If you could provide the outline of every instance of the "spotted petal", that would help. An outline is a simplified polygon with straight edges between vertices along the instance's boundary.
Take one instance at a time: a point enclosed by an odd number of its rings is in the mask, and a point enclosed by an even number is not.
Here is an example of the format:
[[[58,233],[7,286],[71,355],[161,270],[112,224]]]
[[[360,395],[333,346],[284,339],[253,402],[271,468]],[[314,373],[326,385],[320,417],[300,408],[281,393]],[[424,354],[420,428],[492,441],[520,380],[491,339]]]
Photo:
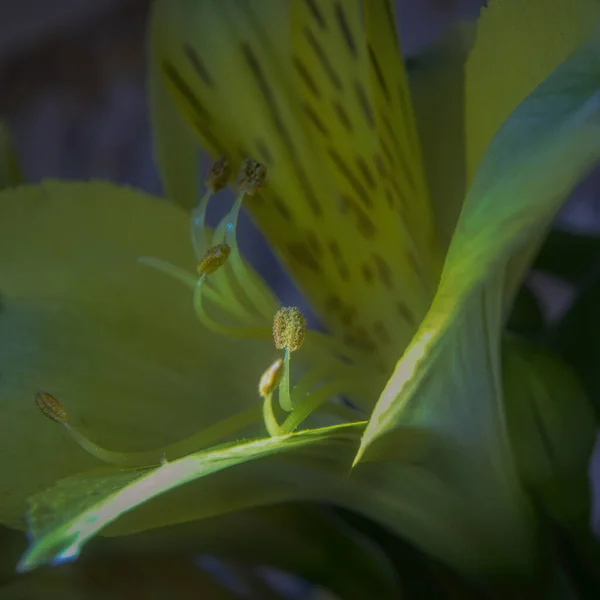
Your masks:
[[[181,210],[138,192],[102,183],[76,184],[49,182],[38,187],[30,186],[4,191],[0,196],[0,291],[3,299],[0,315],[0,379],[2,454],[0,460],[0,522],[21,527],[26,497],[65,476],[96,466],[98,462],[78,447],[62,428],[44,418],[35,407],[34,394],[41,389],[61,399],[73,420],[95,442],[115,450],[151,450],[182,439],[240,410],[259,405],[256,393],[257,380],[272,356],[271,348],[247,342],[232,343],[203,329],[194,317],[190,289],[136,262],[140,256],[153,255],[194,272],[194,257],[188,239],[188,221]]]
[[[428,304],[439,273],[440,261],[403,64],[399,52],[390,2],[274,0],[253,3],[242,0],[161,0],[155,4],[151,34],[159,67],[177,105],[204,146],[214,154],[226,154],[236,162],[249,155],[265,162],[270,172],[266,187],[247,207],[309,299],[334,332],[364,353],[364,362],[391,369],[390,357],[404,349]]]

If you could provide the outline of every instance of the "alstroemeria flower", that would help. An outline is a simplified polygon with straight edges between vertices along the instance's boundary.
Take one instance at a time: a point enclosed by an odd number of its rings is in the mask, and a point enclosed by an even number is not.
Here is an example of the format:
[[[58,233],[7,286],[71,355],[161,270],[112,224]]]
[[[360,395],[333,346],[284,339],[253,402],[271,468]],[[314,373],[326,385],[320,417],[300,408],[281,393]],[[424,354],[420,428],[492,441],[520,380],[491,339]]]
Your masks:
[[[20,568],[74,556],[91,536],[103,529],[115,535],[216,515],[243,508],[297,499],[334,502],[367,515],[447,561],[468,568],[527,564],[533,549],[531,514],[516,473],[503,412],[499,352],[504,320],[526,266],[562,200],[600,157],[600,50],[592,35],[600,12],[594,0],[530,1],[531,14],[522,15],[520,1],[491,2],[479,21],[477,37],[465,71],[463,129],[453,120],[431,132],[449,106],[451,83],[436,63],[422,73],[427,96],[415,112],[430,112],[417,128],[389,1],[158,0],[152,30],[155,119],[160,161],[169,197],[190,207],[197,199],[193,130],[204,147],[237,166],[250,156],[267,165],[264,183],[254,162],[238,182],[239,200],[213,233],[204,228],[205,197],[192,214],[192,245],[186,240],[189,227],[182,212],[131,191],[98,184],[52,184],[5,193],[1,199],[4,309],[2,395],[6,400],[2,495],[3,519],[15,525],[23,510],[24,496],[94,464],[63,430],[33,413],[31,396],[38,389],[52,394],[66,406],[69,417],[50,395],[38,396],[39,405],[90,453],[110,466],[69,477],[32,499],[27,523],[35,539]],[[240,256],[236,241],[237,215],[242,205],[250,212],[327,327],[328,333],[307,332],[301,348],[302,320],[293,312],[280,313],[275,350],[269,338],[278,301]],[[270,380],[263,383],[264,423],[256,385],[268,368]],[[191,434],[202,422],[204,431],[176,444],[176,434]],[[172,99],[191,129],[187,130],[169,106]],[[92,442],[70,424],[78,418]],[[278,383],[280,407],[269,404]],[[356,409],[332,401],[343,394]]]

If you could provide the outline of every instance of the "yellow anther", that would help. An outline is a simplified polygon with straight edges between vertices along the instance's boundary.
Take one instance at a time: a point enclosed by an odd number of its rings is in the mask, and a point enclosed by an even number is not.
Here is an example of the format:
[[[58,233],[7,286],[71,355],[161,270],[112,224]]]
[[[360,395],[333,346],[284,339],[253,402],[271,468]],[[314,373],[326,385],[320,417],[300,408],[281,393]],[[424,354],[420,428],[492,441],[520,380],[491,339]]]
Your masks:
[[[253,159],[245,159],[242,163],[236,179],[236,184],[240,192],[253,196],[259,189],[265,180],[267,172],[265,166]]]
[[[277,349],[286,349],[290,351],[294,351],[300,348],[304,340],[306,327],[306,321],[301,311],[296,307],[281,307],[275,315],[273,325],[273,336],[275,345]]]
[[[231,249],[229,245],[224,243],[211,247],[209,249],[199,263],[197,269],[198,275],[208,275],[213,273],[225,263],[230,255]]]
[[[274,392],[280,381],[283,371],[283,359],[277,359],[263,374],[259,383],[259,394],[263,399]]]
[[[38,392],[35,396],[36,404],[41,412],[47,417],[53,421],[62,424],[67,423],[67,413],[60,401],[53,396],[45,392]]]
[[[230,163],[226,157],[219,157],[213,164],[205,180],[206,187],[214,194],[226,187],[231,173]]]

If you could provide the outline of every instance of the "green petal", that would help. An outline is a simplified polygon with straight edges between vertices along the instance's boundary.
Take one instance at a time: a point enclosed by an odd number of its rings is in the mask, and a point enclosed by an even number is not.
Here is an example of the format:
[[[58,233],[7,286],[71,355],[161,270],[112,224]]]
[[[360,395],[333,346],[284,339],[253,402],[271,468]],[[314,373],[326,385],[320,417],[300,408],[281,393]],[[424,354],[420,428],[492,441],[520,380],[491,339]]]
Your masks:
[[[47,183],[3,192],[0,196],[0,290],[3,298],[0,316],[0,393],[2,408],[0,432],[4,447],[0,461],[0,522],[20,527],[25,497],[47,487],[58,479],[100,464],[78,447],[61,427],[44,418],[35,407],[34,395],[39,389],[55,395],[66,407],[72,419],[94,442],[114,450],[149,450],[173,443],[257,401],[256,386],[262,372],[271,359],[272,349],[248,342],[231,342],[205,331],[195,319],[190,289],[135,261],[141,256],[155,256],[193,272],[195,261],[188,239],[189,225],[185,214],[174,207],[133,190],[102,183]]]
[[[478,21],[476,39],[468,60],[465,73],[466,81],[465,94],[467,153],[467,175],[469,183],[479,165],[485,150],[503,122],[525,97],[574,51],[593,36],[600,20],[600,4],[595,0],[526,0],[489,0]]]
[[[34,542],[19,562],[18,571],[28,571],[42,564],[56,564],[76,557],[85,543],[105,527],[112,525],[109,534],[122,534],[184,521],[213,516],[258,505],[300,499],[327,500],[352,454],[363,423],[308,431],[283,437],[270,438],[235,444],[193,454],[150,470],[102,470],[71,477],[58,482],[54,487],[31,498],[27,524]]]
[[[548,514],[564,523],[587,521],[589,506],[589,488],[587,468],[595,441],[597,424],[592,404],[575,375],[564,363],[542,349],[524,341],[512,337],[505,340],[503,351],[503,382],[507,425],[519,472],[525,486]]]
[[[467,197],[448,255],[438,292],[428,314],[380,398],[365,433],[357,460],[367,457],[370,445],[383,435],[401,436],[406,428],[421,428],[431,436],[433,444],[453,444],[459,474],[449,485],[463,495],[466,509],[487,517],[490,534],[500,535],[497,548],[505,560],[526,559],[525,513],[511,457],[503,411],[499,353],[501,329],[522,274],[550,220],[575,184],[590,170],[600,156],[600,45],[596,42],[571,57],[512,114],[491,145]],[[517,557],[512,549],[518,544],[524,555]],[[425,466],[435,471],[435,464]]]

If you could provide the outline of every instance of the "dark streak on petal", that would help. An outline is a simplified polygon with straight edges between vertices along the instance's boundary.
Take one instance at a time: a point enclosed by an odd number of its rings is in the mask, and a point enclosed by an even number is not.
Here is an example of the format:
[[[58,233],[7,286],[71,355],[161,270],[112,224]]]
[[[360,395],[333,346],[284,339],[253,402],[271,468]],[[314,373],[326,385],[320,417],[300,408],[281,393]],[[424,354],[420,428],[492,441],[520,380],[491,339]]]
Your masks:
[[[329,61],[329,60],[323,49],[314,35],[308,27],[304,27],[304,34],[310,46],[321,65],[325,73],[328,77],[335,88],[340,91],[343,91],[343,86],[341,80]]]
[[[374,253],[373,256],[379,280],[387,289],[393,289],[394,285],[393,276],[393,270],[389,264],[381,255]]]
[[[315,0],[304,0],[306,4],[314,19],[322,30],[325,31],[327,30],[327,25],[323,16],[323,15],[318,8]]]
[[[344,195],[341,199],[341,210],[342,214],[346,214],[350,211],[354,215],[358,232],[367,240],[371,240],[376,236],[377,232],[375,225],[364,210],[354,199]]]
[[[201,103],[173,65],[165,61],[162,64],[162,69],[165,76],[187,103],[195,114],[202,118],[207,119],[211,118],[209,113]]]
[[[363,115],[370,129],[374,129],[375,127],[374,112],[370,102],[366,91],[360,82],[356,81],[354,86],[358,101]]]
[[[304,242],[292,242],[287,244],[287,249],[291,257],[299,264],[311,270],[316,274],[321,273],[321,265],[318,259],[314,255],[309,246]]]
[[[357,51],[356,44],[349,26],[347,20],[340,2],[335,2],[334,9],[335,16],[343,38],[346,45],[350,53],[355,57],[357,57]]]
[[[310,247],[319,257],[323,257],[323,247],[321,242],[314,232],[308,231],[306,234],[306,238],[307,242]]]
[[[398,37],[396,27],[396,22],[395,18],[394,11],[391,0],[383,0],[384,6],[386,12],[387,22],[390,28],[390,35],[394,40],[397,47],[398,47]]]
[[[376,189],[376,182],[365,160],[361,156],[357,156],[356,161],[359,169],[367,185],[372,192]]]
[[[370,284],[374,282],[374,275],[373,271],[368,263],[366,263],[362,265],[361,270],[362,275],[365,281],[369,284]]]
[[[375,335],[378,339],[380,343],[385,344],[389,344],[391,341],[391,337],[385,325],[382,321],[378,320],[373,323]]]
[[[329,138],[330,136],[329,132],[327,128],[321,119],[311,106],[305,103],[302,108],[304,112],[312,123],[319,131],[324,137]]]
[[[388,105],[391,104],[391,96],[390,91],[386,82],[378,60],[373,50],[371,45],[369,43],[368,48],[368,52],[371,65],[375,73],[378,84],[385,98]]]
[[[184,42],[183,47],[183,51],[197,74],[203,83],[209,88],[214,89],[215,87],[215,82],[211,76],[204,63],[190,44]]]
[[[273,158],[271,153],[266,143],[262,138],[258,138],[255,142],[258,154],[263,162],[268,166],[273,166]]]
[[[327,149],[329,155],[338,169],[342,174],[362,201],[366,207],[373,207],[373,200],[365,188],[355,176],[355,175],[336,150],[332,148]]]
[[[311,74],[305,65],[301,61],[298,57],[294,56],[292,59],[293,66],[300,77],[316,99],[319,99],[321,95],[319,90]]]
[[[412,327],[416,327],[416,320],[414,316],[406,304],[402,301],[398,301],[396,304],[396,309],[398,314]]]
[[[334,107],[338,118],[340,122],[346,131],[348,133],[352,133],[353,127],[349,117],[345,110],[343,106],[339,101],[334,102]]]
[[[293,222],[294,220],[293,216],[289,208],[280,196],[270,191],[271,201],[274,207],[278,212],[285,220],[289,222]]]
[[[337,268],[341,279],[346,282],[350,281],[350,272],[344,258],[340,248],[336,240],[330,240],[327,245],[329,250],[332,255]]]

